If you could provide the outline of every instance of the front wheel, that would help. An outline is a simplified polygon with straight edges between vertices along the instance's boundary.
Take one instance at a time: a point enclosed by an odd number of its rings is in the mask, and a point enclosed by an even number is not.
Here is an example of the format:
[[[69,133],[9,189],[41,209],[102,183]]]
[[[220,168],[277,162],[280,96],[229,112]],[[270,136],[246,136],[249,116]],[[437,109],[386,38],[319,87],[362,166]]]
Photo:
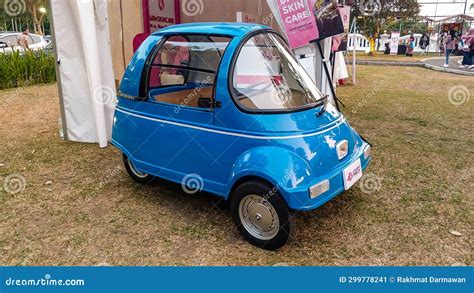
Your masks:
[[[233,220],[239,230],[246,238],[250,243],[260,248],[271,250],[275,250],[284,246],[290,237],[292,226],[292,219],[288,207],[278,191],[274,188],[261,182],[255,181],[251,181],[243,184],[236,188],[232,196],[231,203],[231,209]]]
[[[124,154],[123,155],[123,160],[125,168],[130,177],[135,181],[139,183],[146,184],[150,183],[154,178],[151,174],[144,173],[136,169],[132,161]]]

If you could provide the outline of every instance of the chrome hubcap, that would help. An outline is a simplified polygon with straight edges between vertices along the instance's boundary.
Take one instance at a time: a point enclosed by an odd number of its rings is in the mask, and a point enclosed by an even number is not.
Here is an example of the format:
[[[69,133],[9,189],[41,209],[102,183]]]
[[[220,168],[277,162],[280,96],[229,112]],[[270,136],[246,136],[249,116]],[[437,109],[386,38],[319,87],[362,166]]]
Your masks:
[[[140,178],[145,178],[149,175],[148,174],[138,171],[133,164],[130,159],[127,159],[128,164],[130,168],[130,169],[134,175]]]
[[[262,196],[254,195],[248,195],[241,200],[239,207],[239,214],[240,220],[245,229],[253,236],[261,240],[272,240],[278,233],[280,226],[278,215],[272,204]]]

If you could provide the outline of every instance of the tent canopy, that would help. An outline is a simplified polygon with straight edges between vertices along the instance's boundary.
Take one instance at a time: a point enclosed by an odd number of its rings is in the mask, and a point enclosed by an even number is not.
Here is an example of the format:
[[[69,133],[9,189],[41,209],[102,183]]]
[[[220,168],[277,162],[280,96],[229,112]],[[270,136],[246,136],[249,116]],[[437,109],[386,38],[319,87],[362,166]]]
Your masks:
[[[52,22],[52,28],[58,62],[57,69],[61,107],[62,134],[65,139],[80,142],[99,143],[100,147],[106,147],[111,137],[111,130],[116,97],[115,85],[111,54],[107,7],[107,0],[51,0]]]

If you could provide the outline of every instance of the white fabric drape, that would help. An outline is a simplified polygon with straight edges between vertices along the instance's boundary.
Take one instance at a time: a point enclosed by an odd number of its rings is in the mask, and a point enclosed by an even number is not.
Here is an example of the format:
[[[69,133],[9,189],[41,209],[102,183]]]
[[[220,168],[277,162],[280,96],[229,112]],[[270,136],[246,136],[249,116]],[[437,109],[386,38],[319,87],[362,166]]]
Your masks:
[[[334,74],[333,81],[335,86],[337,86],[340,79],[347,79],[349,76],[347,68],[345,61],[345,56],[344,58],[343,52],[336,52],[335,55],[334,70]]]
[[[54,26],[55,44],[60,62],[58,66],[60,82],[60,93],[62,97],[62,104],[64,115],[62,123],[65,127],[67,139],[72,141],[98,143],[100,147],[106,147],[111,137],[111,132],[114,108],[116,103],[116,94],[112,60],[111,56],[110,39],[107,10],[107,0],[51,0],[51,7]]]

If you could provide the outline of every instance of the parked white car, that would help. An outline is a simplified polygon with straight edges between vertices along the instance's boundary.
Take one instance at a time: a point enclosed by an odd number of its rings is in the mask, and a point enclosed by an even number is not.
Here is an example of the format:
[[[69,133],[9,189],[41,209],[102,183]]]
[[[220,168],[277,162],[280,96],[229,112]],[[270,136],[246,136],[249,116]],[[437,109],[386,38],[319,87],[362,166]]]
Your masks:
[[[4,33],[0,33],[0,53],[10,53],[14,50],[18,50],[23,51],[23,48],[18,45],[18,40],[21,34],[17,32],[8,32]],[[43,36],[35,34],[30,34],[29,36],[30,40],[29,45],[30,49],[34,51],[42,50],[48,43]]]

